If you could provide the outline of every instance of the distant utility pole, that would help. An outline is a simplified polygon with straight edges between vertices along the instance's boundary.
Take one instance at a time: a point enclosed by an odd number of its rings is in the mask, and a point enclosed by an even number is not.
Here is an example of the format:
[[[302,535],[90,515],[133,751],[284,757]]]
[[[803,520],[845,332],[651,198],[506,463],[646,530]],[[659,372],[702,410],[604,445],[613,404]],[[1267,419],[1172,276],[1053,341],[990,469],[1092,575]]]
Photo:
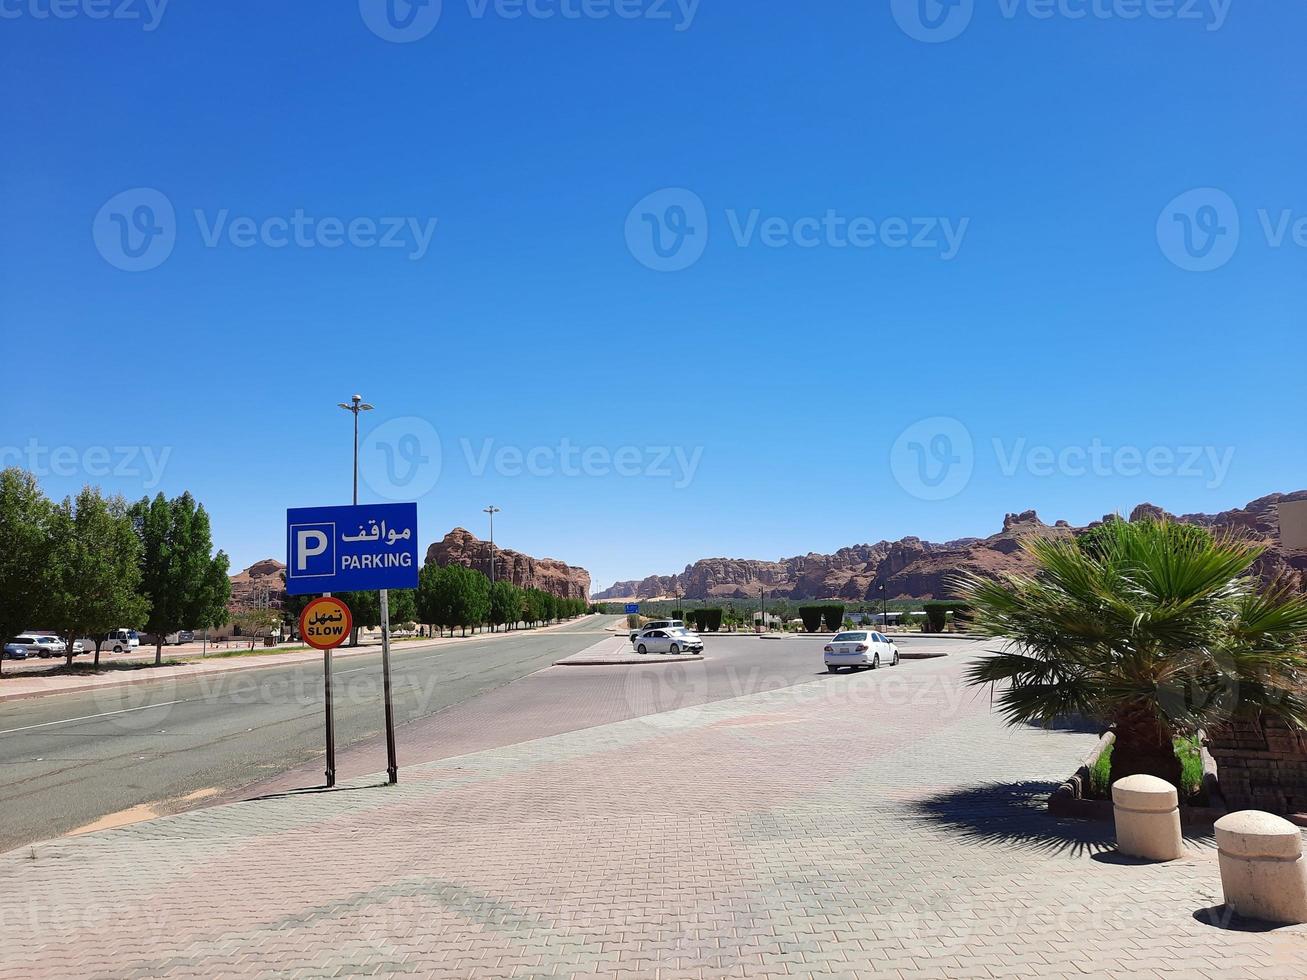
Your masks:
[[[502,510],[494,505],[490,505],[482,510],[489,515],[490,529],[490,545],[491,549],[490,562],[490,581],[493,586],[495,580],[495,558],[494,531],[493,527],[495,514]]]

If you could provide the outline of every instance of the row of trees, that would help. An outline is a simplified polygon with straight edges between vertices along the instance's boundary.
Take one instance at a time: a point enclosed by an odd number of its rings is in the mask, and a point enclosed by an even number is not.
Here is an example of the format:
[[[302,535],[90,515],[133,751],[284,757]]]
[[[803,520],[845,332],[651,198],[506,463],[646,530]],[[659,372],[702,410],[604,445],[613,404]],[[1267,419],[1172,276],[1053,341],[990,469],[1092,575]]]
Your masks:
[[[391,624],[418,623],[430,626],[440,632],[472,629],[488,625],[491,629],[529,627],[575,617],[587,612],[587,604],[580,599],[562,597],[534,588],[523,589],[503,579],[493,583],[480,571],[458,565],[426,565],[420,570],[418,588],[414,590],[390,590],[388,599]],[[379,591],[334,593],[351,608],[356,629],[350,645],[357,645],[357,629],[361,627],[375,628],[381,625]],[[284,611],[293,621],[311,597],[307,596],[287,596]]]
[[[129,505],[122,496],[104,497],[98,488],[89,487],[57,504],[44,495],[34,475],[14,467],[0,471],[0,636],[6,639],[26,629],[52,628],[65,638],[67,662],[72,664],[75,639],[94,638],[96,665],[105,633],[124,626],[143,627],[156,636],[156,664],[160,663],[164,635],[185,628],[206,628],[224,623],[230,590],[227,555],[213,552],[209,516],[188,492],[170,500],[160,494]]]

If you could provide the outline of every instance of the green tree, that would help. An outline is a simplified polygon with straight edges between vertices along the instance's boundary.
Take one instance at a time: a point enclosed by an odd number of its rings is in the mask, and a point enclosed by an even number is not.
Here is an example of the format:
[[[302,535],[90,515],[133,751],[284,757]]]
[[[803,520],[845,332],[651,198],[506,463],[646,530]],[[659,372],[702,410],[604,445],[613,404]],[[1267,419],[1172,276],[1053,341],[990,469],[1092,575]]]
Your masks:
[[[533,626],[548,620],[550,607],[548,594],[537,588],[528,588],[524,594],[524,620]]]
[[[244,607],[234,611],[231,617],[233,624],[239,628],[241,634],[249,637],[249,648],[253,651],[257,639],[271,634],[282,622],[282,611],[268,607]]]
[[[0,643],[6,642],[17,633],[34,626],[48,596],[47,554],[53,508],[31,473],[15,468],[0,470]],[[0,671],[4,662],[0,658]]]
[[[448,566],[425,564],[419,572],[419,584],[416,594],[416,614],[418,620],[428,625],[435,626],[442,635],[445,628],[453,626],[451,599],[454,590],[451,577],[447,572]]]
[[[489,619],[493,626],[508,625],[511,629],[519,620],[522,608],[522,594],[520,589],[511,582],[500,580],[491,585]]]
[[[128,506],[121,496],[104,499],[99,490],[85,487],[75,499],[67,498],[53,512],[48,560],[51,576],[48,597],[48,619],[65,635],[67,665],[73,664],[75,639],[84,636],[95,639],[94,664],[98,667],[105,633],[122,625],[144,623],[149,611],[149,602],[141,593],[141,547],[128,514]]]
[[[357,646],[360,628],[378,629],[381,625],[380,590],[366,590],[333,593],[350,608],[354,626],[348,646]],[[393,589],[388,592],[389,620],[392,625],[417,618],[416,590]]]
[[[230,596],[227,555],[220,550],[214,555],[209,518],[204,508],[187,492],[169,501],[161,492],[153,500],[145,498],[133,505],[129,512],[142,547],[141,588],[151,604],[145,627],[156,639],[156,665],[161,664],[163,636],[181,629],[206,629],[226,622],[226,604]]]
[[[976,662],[969,671],[969,683],[999,685],[997,704],[1010,723],[1046,723],[1060,716],[1080,714],[1114,726],[1117,738],[1111,761],[1111,780],[1144,772],[1180,785],[1181,765],[1172,747],[1175,735],[1191,735],[1212,722],[1267,713],[1300,727],[1307,726],[1307,598],[1277,584],[1264,589],[1247,573],[1264,548],[1244,541],[1200,535],[1168,521],[1114,521],[1089,551],[1070,540],[1036,539],[1025,545],[1037,564],[1036,575],[994,581],[971,574],[960,577],[958,593],[979,613],[974,629],[1006,642],[1002,650]]]
[[[467,629],[485,623],[490,612],[490,584],[488,578],[477,570],[460,566],[449,566],[452,590],[449,609],[452,626],[461,628],[465,636]]]

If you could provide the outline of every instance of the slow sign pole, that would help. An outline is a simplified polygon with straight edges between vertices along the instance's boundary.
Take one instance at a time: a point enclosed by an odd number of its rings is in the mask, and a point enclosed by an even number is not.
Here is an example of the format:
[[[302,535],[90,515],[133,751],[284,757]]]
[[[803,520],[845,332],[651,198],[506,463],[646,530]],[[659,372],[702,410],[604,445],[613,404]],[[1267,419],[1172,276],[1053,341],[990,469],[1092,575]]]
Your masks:
[[[326,748],[327,756],[326,784],[329,789],[335,785],[335,753],[332,696],[331,650],[342,643],[351,633],[353,624],[352,615],[347,605],[339,599],[327,594],[306,604],[299,617],[300,634],[306,643],[324,652],[324,695],[326,727]]]
[[[397,784],[397,766],[391,688],[388,589],[379,589],[382,637],[383,688],[388,764],[388,780],[391,785]]]

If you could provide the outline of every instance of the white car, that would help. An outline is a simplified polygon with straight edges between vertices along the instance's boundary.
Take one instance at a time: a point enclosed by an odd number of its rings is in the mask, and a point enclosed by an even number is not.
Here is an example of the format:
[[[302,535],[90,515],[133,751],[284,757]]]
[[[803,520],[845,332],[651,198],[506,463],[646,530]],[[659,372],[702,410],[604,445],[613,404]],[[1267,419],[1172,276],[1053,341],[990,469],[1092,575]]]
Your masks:
[[[824,661],[828,671],[834,673],[845,667],[853,669],[869,668],[874,669],[882,665],[893,666],[899,664],[899,653],[895,644],[882,634],[867,630],[849,630],[837,634],[824,648]]]
[[[637,629],[632,631],[630,635],[630,640],[634,644],[641,633],[651,630],[658,629],[675,629],[686,630],[685,623],[681,620],[672,619],[670,620],[654,620]]]
[[[640,654],[677,654],[703,651],[703,642],[696,634],[684,629],[670,628],[647,628],[639,632],[635,638],[636,651]]]

